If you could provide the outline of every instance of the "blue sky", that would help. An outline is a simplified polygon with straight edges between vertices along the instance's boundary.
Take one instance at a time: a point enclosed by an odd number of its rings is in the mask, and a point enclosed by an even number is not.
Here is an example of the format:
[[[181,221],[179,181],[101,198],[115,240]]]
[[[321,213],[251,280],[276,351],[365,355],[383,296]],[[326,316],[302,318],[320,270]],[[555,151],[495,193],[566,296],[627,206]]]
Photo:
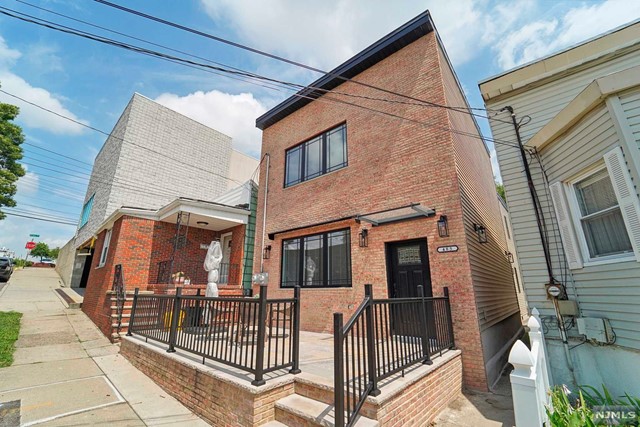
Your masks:
[[[194,0],[177,2],[129,0],[126,6],[323,69],[330,69],[428,8],[473,107],[483,107],[477,81],[580,42],[640,17],[640,1],[490,1],[486,0],[424,1],[336,0],[322,2],[273,0],[257,1],[231,0]],[[292,93],[259,86],[156,59],[36,26],[2,15],[0,19],[0,84],[5,91],[96,128],[109,132],[134,91],[141,93],[233,137],[236,148],[257,158],[260,151],[260,132],[254,126],[255,118]],[[105,136],[0,93],[0,101],[21,106],[21,114],[17,122],[23,127],[27,142],[24,149],[28,174],[19,181],[18,212],[40,213],[73,222],[78,220],[93,159],[104,141]],[[154,49],[160,49],[29,6],[32,5],[228,65],[286,81],[309,84],[317,74],[136,17],[91,1],[28,0],[3,2],[0,6],[68,26]],[[75,227],[12,216],[0,222],[0,247],[7,246],[23,254],[29,233],[38,233],[51,246],[61,246],[75,234]],[[480,123],[485,135],[490,136],[487,123]],[[52,150],[76,160],[58,156],[42,149]]]

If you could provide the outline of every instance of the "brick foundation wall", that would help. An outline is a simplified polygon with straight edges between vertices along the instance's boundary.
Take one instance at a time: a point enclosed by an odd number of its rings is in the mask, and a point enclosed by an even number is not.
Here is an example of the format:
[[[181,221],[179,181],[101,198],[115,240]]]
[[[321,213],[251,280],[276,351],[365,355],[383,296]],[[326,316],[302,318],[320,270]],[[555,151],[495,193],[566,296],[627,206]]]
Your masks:
[[[294,385],[292,380],[274,387],[266,386],[262,387],[260,393],[255,393],[249,390],[257,388],[248,385],[244,387],[215,377],[200,370],[176,356],[151,350],[127,337],[121,343],[121,354],[136,367],[188,408],[214,426],[250,426],[259,425],[275,419],[274,406],[277,400],[294,393]]]
[[[428,426],[447,405],[462,394],[462,365],[461,358],[458,354],[455,358],[433,372],[425,378],[404,389],[398,394],[378,408],[376,412],[376,418],[382,427],[399,427],[407,425]]]

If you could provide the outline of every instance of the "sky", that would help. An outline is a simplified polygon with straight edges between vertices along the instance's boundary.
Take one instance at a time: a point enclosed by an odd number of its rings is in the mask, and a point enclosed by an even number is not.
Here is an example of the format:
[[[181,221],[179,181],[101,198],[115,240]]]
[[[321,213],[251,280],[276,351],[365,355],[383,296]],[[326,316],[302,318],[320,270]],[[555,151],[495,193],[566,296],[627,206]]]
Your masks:
[[[53,247],[61,246],[74,236],[85,196],[91,166],[106,137],[96,130],[110,132],[134,91],[233,137],[234,148],[259,158],[261,133],[254,125],[257,117],[293,93],[289,90],[270,87],[163,60],[39,26],[0,14],[0,91],[0,101],[20,106],[21,112],[16,122],[22,127],[26,138],[23,163],[28,173],[18,181],[17,208],[6,210],[24,216],[44,216],[59,223],[40,221],[12,215],[0,222],[0,247],[7,247],[24,256],[29,234],[40,234],[39,240]],[[127,7],[324,70],[331,69],[428,8],[472,108],[484,106],[476,83],[483,79],[570,46],[634,20],[640,17],[640,1],[616,0],[585,1],[573,0],[526,0],[500,1],[478,0],[428,1],[330,0],[320,2],[285,0],[185,0],[180,2],[128,0]],[[0,12],[18,12],[80,30],[178,56],[195,55],[198,62],[212,61],[242,70],[293,83],[310,84],[319,74],[138,17],[90,0],[8,0],[0,3]],[[487,122],[479,120],[483,135],[491,137]],[[493,146],[489,143],[494,169],[499,179]],[[19,100],[15,96],[50,110],[56,115]]]

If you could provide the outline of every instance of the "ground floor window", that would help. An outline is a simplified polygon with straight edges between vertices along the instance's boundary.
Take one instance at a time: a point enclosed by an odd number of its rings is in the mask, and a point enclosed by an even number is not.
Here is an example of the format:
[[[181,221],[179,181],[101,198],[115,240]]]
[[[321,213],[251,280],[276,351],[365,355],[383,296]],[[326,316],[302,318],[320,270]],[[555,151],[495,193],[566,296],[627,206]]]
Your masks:
[[[283,240],[281,282],[281,287],[293,287],[297,285],[305,287],[351,287],[350,229],[340,230]]]

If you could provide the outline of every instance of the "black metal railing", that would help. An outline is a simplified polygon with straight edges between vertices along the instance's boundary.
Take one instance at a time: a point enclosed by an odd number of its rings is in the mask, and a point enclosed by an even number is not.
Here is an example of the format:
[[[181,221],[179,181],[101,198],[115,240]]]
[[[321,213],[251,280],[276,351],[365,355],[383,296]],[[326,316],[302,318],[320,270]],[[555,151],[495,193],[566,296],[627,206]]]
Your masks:
[[[180,286],[188,284],[206,284],[208,280],[208,272],[204,270],[202,261],[180,261],[174,260],[173,265],[171,260],[162,261],[157,264],[157,274],[155,278],[151,277],[151,281],[157,284],[174,284]],[[217,283],[221,285],[232,284],[240,284],[241,276],[240,277],[241,270],[237,264],[221,263],[219,269],[219,279]]]
[[[294,298],[267,299],[267,287],[263,284],[258,298],[212,298],[182,295],[182,288],[176,288],[176,295],[140,295],[136,288],[127,336],[134,334],[168,345],[168,353],[179,349],[202,357],[204,363],[208,359],[254,374],[253,385],[265,384],[264,374],[288,368],[291,373],[299,373],[300,287],[294,288]]]
[[[444,288],[444,297],[424,297],[422,286],[418,286],[419,298],[373,299],[372,285],[365,285],[365,298],[349,321],[343,325],[343,313],[334,313],[334,374],[335,396],[335,426],[340,427],[354,425],[368,395],[379,395],[378,382],[418,363],[431,364],[431,356],[454,347],[453,329],[448,289]]]
[[[117,316],[116,320],[117,326],[117,332],[120,332],[122,321],[124,306],[126,298],[126,290],[124,281],[124,277],[121,264],[117,264],[114,269],[114,278],[111,290],[115,292],[116,304],[116,312]]]

